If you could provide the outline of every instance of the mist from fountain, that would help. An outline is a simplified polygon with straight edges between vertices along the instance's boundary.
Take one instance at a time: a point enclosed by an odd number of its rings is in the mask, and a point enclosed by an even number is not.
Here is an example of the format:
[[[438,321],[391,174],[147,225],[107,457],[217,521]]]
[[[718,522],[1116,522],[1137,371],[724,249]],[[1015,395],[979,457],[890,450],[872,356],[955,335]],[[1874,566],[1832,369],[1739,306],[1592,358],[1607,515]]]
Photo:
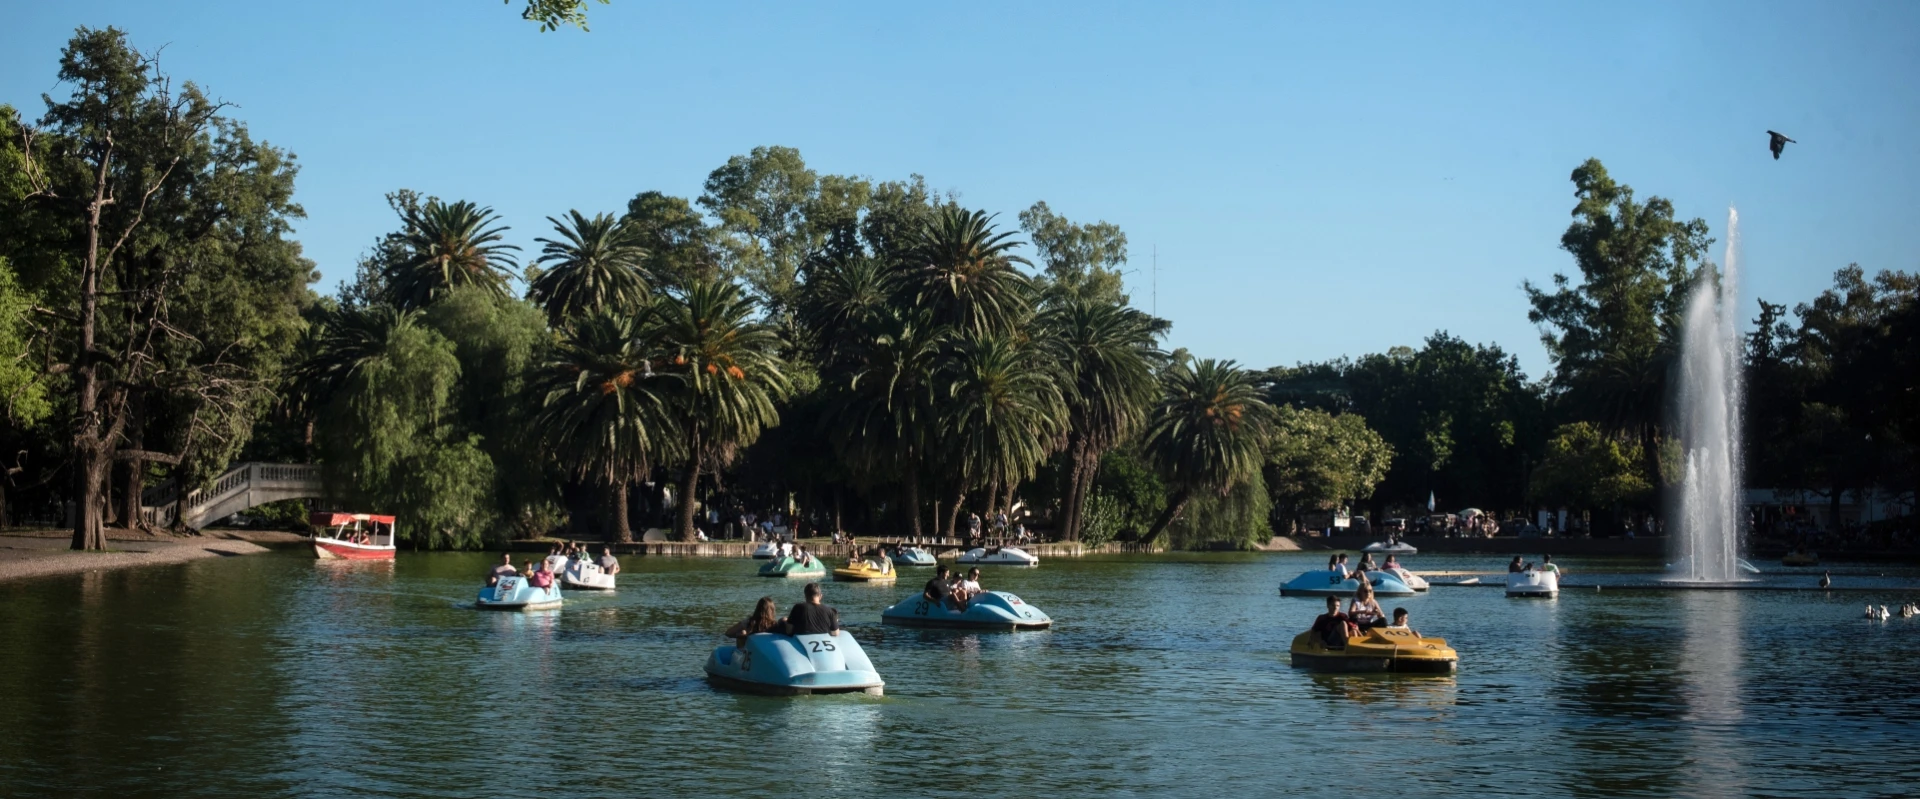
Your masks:
[[[1739,563],[1744,514],[1740,438],[1743,395],[1743,344],[1738,325],[1738,210],[1729,209],[1724,266],[1717,282],[1709,271],[1703,273],[1692,290],[1686,310],[1676,396],[1677,432],[1686,454],[1684,480],[1677,498],[1678,510],[1670,517],[1677,526],[1672,539],[1680,579],[1704,582],[1731,582],[1740,578]]]

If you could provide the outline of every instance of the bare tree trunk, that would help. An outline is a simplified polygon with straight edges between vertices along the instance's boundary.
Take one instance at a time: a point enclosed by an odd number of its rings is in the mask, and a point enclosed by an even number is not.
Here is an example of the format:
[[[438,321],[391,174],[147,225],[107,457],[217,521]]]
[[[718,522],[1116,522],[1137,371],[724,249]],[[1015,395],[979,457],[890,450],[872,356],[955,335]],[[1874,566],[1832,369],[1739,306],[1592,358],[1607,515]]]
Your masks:
[[[985,497],[986,505],[985,516],[990,520],[996,511],[996,503],[999,498],[1000,493],[1001,483],[997,478],[989,483],[988,491]]]
[[[915,465],[909,464],[904,480],[905,496],[905,512],[910,522],[911,535],[917,539],[923,537],[923,531],[918,477]]]
[[[126,462],[126,472],[122,495],[124,527],[131,529],[147,529],[143,515],[143,500],[145,468],[145,460],[135,457]],[[137,391],[129,397],[127,428],[128,448],[136,451],[144,449],[144,416],[145,408],[144,395]]]
[[[691,543],[696,541],[694,522],[694,496],[701,468],[701,442],[697,432],[688,433],[687,463],[682,475],[680,504],[677,508],[676,533],[680,540]]]
[[[964,487],[958,487],[954,493],[955,498],[946,520],[945,527],[947,536],[958,539],[957,525],[960,513],[965,504],[966,496],[966,491]]]
[[[629,487],[628,482],[623,480],[613,485],[615,525],[614,529],[616,541],[620,543],[632,543],[633,537],[629,517]]]
[[[99,404],[100,387],[97,374],[96,326],[99,298],[101,212],[108,201],[107,181],[112,161],[111,145],[101,154],[96,167],[96,182],[87,222],[88,237],[80,284],[79,342],[76,354],[77,420],[74,460],[76,510],[71,548],[77,550],[102,550],[107,547],[102,519],[103,505],[102,496],[109,461]]]
[[[1144,545],[1152,544],[1178,516],[1188,502],[1190,495],[1188,490],[1183,488],[1179,490],[1169,497],[1168,506],[1156,520],[1153,526],[1140,542]]]

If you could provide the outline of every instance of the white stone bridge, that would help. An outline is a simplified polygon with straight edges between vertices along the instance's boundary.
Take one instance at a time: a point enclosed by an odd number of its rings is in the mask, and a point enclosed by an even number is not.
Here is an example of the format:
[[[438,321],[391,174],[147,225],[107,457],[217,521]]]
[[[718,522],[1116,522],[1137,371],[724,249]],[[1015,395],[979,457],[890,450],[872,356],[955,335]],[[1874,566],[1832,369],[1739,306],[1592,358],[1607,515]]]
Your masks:
[[[178,521],[186,526],[198,530],[212,522],[255,506],[288,499],[321,498],[325,496],[320,467],[315,465],[247,462],[235,465],[206,488],[190,492],[183,502],[179,501],[177,483],[164,484],[144,493],[142,499],[144,522],[153,527],[171,527]]]

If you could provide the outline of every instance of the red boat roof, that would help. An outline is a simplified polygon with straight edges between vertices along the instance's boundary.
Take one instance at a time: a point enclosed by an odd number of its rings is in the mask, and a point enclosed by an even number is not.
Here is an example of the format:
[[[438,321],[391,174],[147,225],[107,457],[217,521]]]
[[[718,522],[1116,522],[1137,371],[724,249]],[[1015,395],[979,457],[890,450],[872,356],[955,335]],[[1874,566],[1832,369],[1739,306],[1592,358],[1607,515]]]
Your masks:
[[[310,523],[331,526],[346,524],[355,521],[369,521],[382,524],[391,525],[395,524],[395,517],[388,515],[360,514],[345,513],[328,513],[318,512],[311,514]]]

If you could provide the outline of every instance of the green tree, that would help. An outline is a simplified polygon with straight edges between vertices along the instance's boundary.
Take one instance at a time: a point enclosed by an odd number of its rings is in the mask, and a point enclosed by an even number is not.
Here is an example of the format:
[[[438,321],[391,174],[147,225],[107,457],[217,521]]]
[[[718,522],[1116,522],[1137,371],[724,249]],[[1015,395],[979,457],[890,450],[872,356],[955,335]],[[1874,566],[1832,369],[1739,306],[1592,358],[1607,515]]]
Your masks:
[[[949,464],[958,490],[950,508],[948,529],[970,490],[989,486],[989,511],[1000,486],[1013,485],[1031,477],[1066,427],[1066,408],[1042,349],[1007,337],[989,336],[963,338],[947,365],[944,394],[937,399],[941,416],[939,444],[943,462]]]
[[[1712,242],[1704,220],[1678,220],[1672,202],[1656,196],[1637,203],[1632,188],[1615,182],[1597,159],[1589,159],[1571,174],[1577,200],[1573,222],[1562,236],[1561,247],[1573,256],[1581,277],[1577,284],[1565,274],[1555,274],[1551,291],[1528,282],[1524,287],[1530,303],[1529,319],[1542,328],[1542,340],[1556,369],[1551,384],[1562,402],[1575,417],[1639,439],[1649,479],[1658,479],[1657,456],[1669,369],[1677,353],[1678,329],[1688,293]]]
[[[32,321],[33,309],[38,303],[37,298],[22,289],[6,258],[0,258],[0,402],[9,426],[30,427],[47,418],[52,411],[44,365],[34,361],[33,345],[36,339],[44,338],[43,329]]]
[[[1053,213],[1045,202],[1038,202],[1019,214],[1021,226],[1032,242],[1043,270],[1035,281],[1042,296],[1072,297],[1098,304],[1127,305],[1122,270],[1127,261],[1127,238],[1118,226],[1104,221],[1088,224],[1077,224]]]
[[[1387,473],[1394,454],[1393,448],[1357,414],[1334,415],[1317,409],[1280,406],[1275,409],[1275,425],[1267,443],[1263,476],[1279,520],[1284,520],[1289,528],[1308,510],[1324,509],[1367,498]]]
[[[577,27],[584,31],[588,30],[587,14],[588,0],[524,0],[525,6],[522,12],[523,19],[538,23],[542,32],[553,31],[564,25]],[[516,0],[504,0],[505,4],[511,5]],[[611,0],[598,0],[603,4],[609,4]]]
[[[686,199],[646,190],[630,200],[621,224],[635,233],[637,245],[647,254],[642,270],[663,289],[685,289],[700,281],[734,277],[733,272],[724,272],[715,239],[716,234]]]
[[[547,358],[552,343],[542,312],[528,302],[478,289],[464,288],[449,292],[422,313],[424,324],[451,342],[460,365],[460,378],[451,401],[458,414],[453,418],[459,432],[473,438],[494,464],[495,485],[490,494],[496,517],[529,537],[549,530],[555,512],[553,487],[543,467],[543,454],[532,431],[531,418],[537,411],[538,395],[528,393],[536,371]]]
[[[388,266],[383,278],[387,292],[386,300],[403,309],[422,309],[446,292],[457,287],[469,286],[505,296],[516,260],[512,253],[520,247],[502,242],[507,228],[491,210],[466,201],[448,204],[431,197],[423,204],[406,210],[401,241],[406,254]]]
[[[1151,414],[1143,448],[1151,464],[1171,490],[1165,509],[1144,537],[1148,541],[1156,540],[1195,495],[1211,493],[1223,496],[1259,472],[1274,410],[1265,402],[1254,377],[1232,362],[1205,359],[1192,363],[1177,361],[1162,373],[1162,399]]]
[[[730,462],[739,449],[754,442],[764,429],[779,423],[776,401],[788,394],[788,380],[780,353],[781,339],[773,328],[758,321],[755,303],[730,282],[700,282],[683,292],[671,294],[659,304],[658,344],[670,361],[665,369],[681,378],[672,405],[681,439],[682,472],[676,530],[682,541],[696,540],[693,524],[698,477],[708,466],[718,468]]]
[[[655,363],[664,361],[651,331],[651,307],[636,316],[603,309],[571,326],[551,359],[541,370],[537,393],[543,397],[542,408],[533,424],[544,450],[564,469],[580,479],[590,480],[611,488],[616,539],[622,542],[632,541],[627,498],[629,485],[648,474],[656,452],[672,443],[670,399],[675,389],[665,384],[670,379],[653,371]]]
[[[1078,541],[1086,499],[1103,454],[1138,432],[1159,392],[1153,370],[1166,359],[1154,342],[1164,323],[1134,309],[1106,302],[1069,296],[1043,310],[1037,324],[1045,333],[1042,341],[1060,375],[1068,415],[1067,443],[1068,471],[1060,524],[1063,539]]]
[[[544,271],[530,282],[528,297],[545,309],[549,323],[557,327],[566,319],[604,308],[637,309],[646,297],[648,278],[641,265],[648,254],[640,244],[641,232],[604,213],[588,219],[575,209],[565,222],[549,217],[558,239],[537,238],[544,246],[538,263]]]
[[[1534,474],[1533,499],[1538,502],[1581,510],[1604,510],[1643,499],[1653,488],[1637,465],[1642,459],[1637,440],[1609,434],[1593,423],[1577,422],[1558,427],[1548,444],[1546,456]]]
[[[922,229],[900,283],[901,301],[928,309],[936,323],[969,334],[1009,334],[1017,330],[1031,313],[1031,285],[1013,265],[1030,263],[1010,251],[1021,243],[1011,239],[1013,232],[996,233],[990,216],[981,211],[967,211],[955,205],[941,208]]]
[[[833,409],[826,419],[836,451],[854,476],[868,485],[898,480],[912,536],[923,536],[921,484],[937,422],[936,385],[945,349],[945,333],[915,309],[893,308],[860,327],[852,342],[843,375],[838,375],[830,387]]]

